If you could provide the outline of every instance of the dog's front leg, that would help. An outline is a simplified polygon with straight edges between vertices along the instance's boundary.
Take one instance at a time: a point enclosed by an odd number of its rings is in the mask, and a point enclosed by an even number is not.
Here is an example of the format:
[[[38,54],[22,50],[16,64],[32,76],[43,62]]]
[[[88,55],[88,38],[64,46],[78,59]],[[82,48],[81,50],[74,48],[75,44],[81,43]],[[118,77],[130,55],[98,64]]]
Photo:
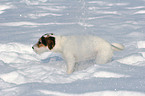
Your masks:
[[[75,62],[75,58],[72,56],[66,57],[65,55],[65,59],[67,64],[67,74],[71,74],[74,70]]]

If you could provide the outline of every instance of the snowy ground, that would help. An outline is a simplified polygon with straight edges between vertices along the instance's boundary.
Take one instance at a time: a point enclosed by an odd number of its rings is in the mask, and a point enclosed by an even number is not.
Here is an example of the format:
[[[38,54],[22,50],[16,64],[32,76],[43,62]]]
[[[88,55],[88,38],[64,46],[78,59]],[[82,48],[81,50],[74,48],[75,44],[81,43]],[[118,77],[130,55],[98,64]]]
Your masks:
[[[145,0],[78,0],[1,0],[0,3],[0,96],[145,96],[145,26]],[[114,53],[113,61],[107,64],[99,65],[89,61],[81,62],[79,67],[77,71],[70,75],[67,75],[65,71],[66,69],[65,63],[60,55],[61,54],[50,53],[50,52],[40,55],[35,54],[31,48],[31,47],[38,39],[41,35],[52,32],[55,34],[63,35],[86,34],[90,34],[99,36],[111,42],[115,42],[124,44],[126,48],[124,51]]]

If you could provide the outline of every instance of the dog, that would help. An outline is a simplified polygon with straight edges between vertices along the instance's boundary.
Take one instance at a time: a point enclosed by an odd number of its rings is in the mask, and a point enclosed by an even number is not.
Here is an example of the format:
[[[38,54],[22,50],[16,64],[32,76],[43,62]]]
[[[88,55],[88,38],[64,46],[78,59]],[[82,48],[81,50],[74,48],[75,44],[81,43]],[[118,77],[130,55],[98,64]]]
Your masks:
[[[96,63],[99,64],[104,64],[110,61],[113,55],[114,50],[115,51],[119,51],[124,49],[124,46],[120,44],[116,43],[113,43],[111,44],[105,40],[99,37],[90,35],[83,36],[59,36],[52,34],[54,33],[50,33],[48,34],[44,34],[35,45],[34,44],[32,48],[36,53],[40,54],[44,52],[50,51],[53,52],[57,52],[61,53],[65,60],[67,64],[67,74],[71,74],[74,70],[75,63],[79,61],[85,60],[93,58],[95,58]]]

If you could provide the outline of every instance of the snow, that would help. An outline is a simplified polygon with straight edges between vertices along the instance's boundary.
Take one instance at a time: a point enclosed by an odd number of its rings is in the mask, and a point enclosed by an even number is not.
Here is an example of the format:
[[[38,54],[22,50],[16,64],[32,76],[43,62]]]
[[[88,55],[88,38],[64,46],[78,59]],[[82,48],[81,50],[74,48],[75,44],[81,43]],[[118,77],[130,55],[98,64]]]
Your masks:
[[[132,0],[119,1],[113,0],[73,0],[1,0],[0,3],[0,96],[145,96],[145,37],[145,21],[145,0],[134,0],[132,3]],[[107,40],[112,43],[120,43],[125,46],[125,50],[119,52],[115,52],[112,61],[106,64],[98,65],[100,64],[95,64],[93,60],[87,60],[79,63],[78,67],[74,73],[70,75],[66,74],[66,66],[65,62],[59,53],[55,53],[47,52],[41,55],[36,54],[32,49],[32,45],[36,43],[39,37],[47,33],[52,33],[56,34],[61,35],[89,34],[99,36]]]

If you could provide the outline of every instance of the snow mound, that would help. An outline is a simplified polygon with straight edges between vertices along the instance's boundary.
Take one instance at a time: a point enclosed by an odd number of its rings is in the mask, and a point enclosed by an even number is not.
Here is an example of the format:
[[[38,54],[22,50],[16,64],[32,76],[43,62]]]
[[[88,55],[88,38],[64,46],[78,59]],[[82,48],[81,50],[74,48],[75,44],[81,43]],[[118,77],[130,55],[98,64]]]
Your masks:
[[[145,10],[141,10],[134,13],[135,14],[145,14]]]
[[[38,91],[46,95],[48,95],[62,96],[130,96],[128,95],[132,94],[132,96],[144,96],[144,94],[136,92],[131,92],[123,91],[119,91],[113,92],[115,91],[108,91],[96,92],[81,94],[68,94],[64,93],[56,92],[45,90],[40,90]],[[123,93],[125,94],[122,94]]]
[[[140,48],[145,48],[145,41],[138,41],[137,43],[137,47]]]
[[[33,51],[31,48],[31,46],[21,44],[17,43],[10,43],[6,44],[0,44],[1,48],[0,49],[0,58],[1,56],[0,60],[1,60],[5,63],[22,63],[32,60],[36,60],[37,62],[38,58],[37,57],[33,57],[34,52]]]
[[[145,58],[140,54],[136,54],[129,56],[121,59],[117,61],[124,64],[131,65],[139,66],[140,62],[141,62],[145,61]],[[140,66],[142,66],[141,64]]]
[[[10,4],[6,4],[4,5],[0,5],[0,14],[4,13],[5,11],[5,10],[9,9],[14,8],[14,6]]]
[[[17,72],[11,72],[9,73],[0,75],[0,78],[6,82],[17,84],[20,84],[25,83],[25,78]]]
[[[145,61],[145,52],[141,51],[142,52],[134,53],[135,54],[130,54],[130,55],[123,58],[119,60],[117,60],[118,62],[129,65],[138,66],[143,66],[145,65],[141,63]],[[139,49],[145,48],[145,41],[138,41],[136,47],[137,45],[138,50]]]

